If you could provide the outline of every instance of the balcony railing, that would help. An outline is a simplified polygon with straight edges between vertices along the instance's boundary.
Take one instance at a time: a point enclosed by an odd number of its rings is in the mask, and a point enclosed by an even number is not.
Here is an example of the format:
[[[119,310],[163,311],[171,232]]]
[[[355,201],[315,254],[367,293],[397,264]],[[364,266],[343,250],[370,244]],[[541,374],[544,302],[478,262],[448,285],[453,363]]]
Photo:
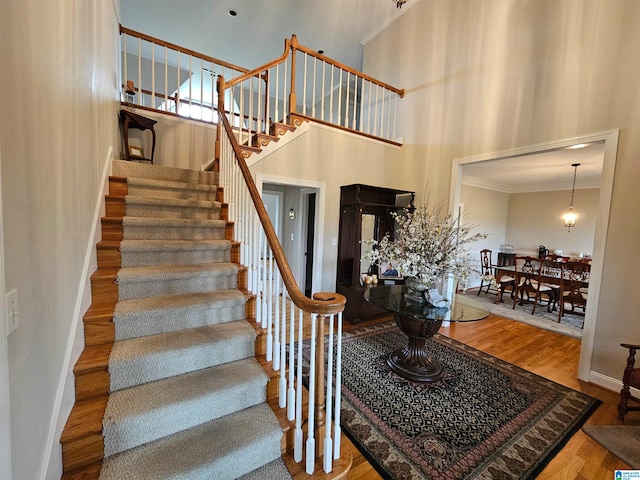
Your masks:
[[[224,61],[121,27],[121,57],[122,87],[121,100],[136,107],[218,124],[218,92],[216,86],[217,76],[227,79],[224,88],[224,107],[229,116],[230,125],[240,133],[240,143],[246,143],[255,133],[267,133],[274,122],[293,124],[302,120],[310,120],[399,145],[396,123],[398,105],[404,91],[350,68],[299,44],[295,35],[285,41],[285,49],[282,57],[251,71]]]

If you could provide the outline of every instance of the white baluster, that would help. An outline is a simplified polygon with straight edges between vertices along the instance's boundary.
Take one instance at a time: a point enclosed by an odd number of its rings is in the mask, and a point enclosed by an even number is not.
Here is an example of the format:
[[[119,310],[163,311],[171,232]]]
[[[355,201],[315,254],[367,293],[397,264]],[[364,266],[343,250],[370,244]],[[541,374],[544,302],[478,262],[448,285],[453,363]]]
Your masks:
[[[142,57],[141,52],[141,40],[138,36],[137,42],[138,48],[138,78],[137,89],[139,94],[137,97],[137,101],[138,105],[142,105],[142,68],[141,61]]]
[[[280,289],[279,291],[281,296],[280,300],[281,306],[281,318],[280,341],[281,348],[279,352],[280,356],[280,364],[281,368],[280,375],[280,407],[283,408],[287,405],[287,399],[286,358],[286,336],[287,326],[286,303],[286,291],[283,279],[281,276],[279,281]],[[291,320],[289,323],[289,328],[294,328]]]
[[[169,49],[165,46],[164,72],[164,111],[169,110],[168,97],[168,53]]]
[[[316,366],[315,362],[316,358],[316,330],[317,314],[313,313],[311,316],[311,335],[309,376],[308,395],[308,412],[307,425],[308,429],[306,445],[306,472],[311,475],[314,471],[315,465],[315,440],[314,436],[315,422],[315,400]]]
[[[342,80],[343,70],[344,69],[340,68],[339,75],[339,79],[338,100],[338,105],[337,124],[343,127],[342,122]]]
[[[345,114],[344,124],[348,129],[349,127],[349,108],[350,80],[350,73],[351,72],[347,71],[346,88],[345,110],[344,108]]]
[[[313,70],[313,74],[312,95],[312,112],[311,116],[316,119],[316,84],[317,57],[314,56]]]
[[[328,361],[326,379],[326,387],[325,406],[326,410],[325,421],[325,434],[323,454],[323,468],[326,474],[332,471],[333,452],[332,433],[331,428],[332,424],[333,404],[332,392],[333,382],[333,360],[334,344],[333,340],[334,334],[334,315],[329,315],[329,322],[328,355]]]
[[[340,415],[341,413],[341,378],[342,358],[341,354],[342,350],[342,312],[337,314],[338,327],[336,349],[336,377],[335,384],[334,425],[334,459],[340,459],[341,439]]]
[[[296,381],[295,422],[294,449],[294,460],[298,463],[302,462],[303,452],[302,412],[302,366],[303,344],[303,313],[301,309],[299,313],[298,330],[298,335],[296,377]],[[294,320],[294,305],[291,301],[292,321]]]
[[[325,112],[324,104],[325,94],[325,77],[326,63],[324,60],[322,63],[322,73],[321,94],[321,115],[320,119],[325,120],[324,116]]]
[[[296,321],[294,308],[295,306],[293,302],[290,302],[289,331],[289,357],[288,380],[287,418],[291,421],[295,418],[296,404],[296,392],[294,384],[295,360],[295,329]],[[283,289],[283,301],[286,296],[286,292]],[[284,300],[282,305],[285,305]]]
[[[331,74],[330,89],[329,110],[329,122],[333,122],[334,121],[333,112],[333,102],[334,80],[334,66],[335,65],[331,64]]]
[[[303,81],[303,88],[302,109],[302,115],[306,115],[307,102],[306,98],[307,84],[307,61],[308,55],[305,51],[304,56],[304,60]]]
[[[274,337],[273,368],[276,372],[281,369],[281,364],[280,351],[281,345],[280,330],[281,326],[280,321],[280,304],[278,296],[279,286],[279,269],[271,267],[272,272],[275,272],[275,277],[272,277],[271,282],[273,286],[273,297],[272,302],[274,306],[274,317],[273,322],[275,326]],[[285,402],[284,393],[284,389],[281,389],[279,393],[280,403]],[[284,371],[284,366],[282,366],[282,370]],[[281,405],[282,408],[285,405]]]

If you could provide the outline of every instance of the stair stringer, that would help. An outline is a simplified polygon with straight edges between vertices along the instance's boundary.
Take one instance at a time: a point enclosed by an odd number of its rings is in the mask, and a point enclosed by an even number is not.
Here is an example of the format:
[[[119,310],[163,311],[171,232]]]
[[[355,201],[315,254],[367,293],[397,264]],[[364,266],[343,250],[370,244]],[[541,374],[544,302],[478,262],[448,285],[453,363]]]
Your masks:
[[[264,160],[269,156],[285,146],[286,145],[309,132],[310,126],[308,120],[295,127],[295,130],[289,131],[285,131],[283,135],[279,135],[279,141],[275,142],[271,142],[267,145],[261,148],[261,152],[252,154],[245,160],[248,167],[249,167]]]

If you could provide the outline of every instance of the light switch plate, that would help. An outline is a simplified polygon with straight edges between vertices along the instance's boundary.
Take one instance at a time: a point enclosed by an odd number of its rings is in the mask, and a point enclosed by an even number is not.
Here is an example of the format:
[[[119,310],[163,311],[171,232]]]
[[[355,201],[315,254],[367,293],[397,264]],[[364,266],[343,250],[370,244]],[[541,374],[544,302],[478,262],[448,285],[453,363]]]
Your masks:
[[[7,331],[7,335],[11,334],[19,325],[19,312],[18,293],[17,288],[5,294],[6,306]]]

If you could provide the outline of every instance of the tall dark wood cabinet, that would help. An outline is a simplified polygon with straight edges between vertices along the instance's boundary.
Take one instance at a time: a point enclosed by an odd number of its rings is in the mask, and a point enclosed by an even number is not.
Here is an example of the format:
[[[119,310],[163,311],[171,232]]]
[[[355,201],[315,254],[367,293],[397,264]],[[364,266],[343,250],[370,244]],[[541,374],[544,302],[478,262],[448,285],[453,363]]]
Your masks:
[[[363,246],[361,242],[372,239],[379,240],[389,233],[393,240],[394,221],[391,213],[407,208],[414,209],[414,192],[357,184],[341,187],[336,291],[346,297],[347,301],[344,312],[343,318],[355,323],[359,321],[377,317],[388,312],[367,302],[363,295],[365,288],[362,278],[370,268],[369,262],[363,259]],[[378,273],[377,266],[373,266],[373,273]]]

